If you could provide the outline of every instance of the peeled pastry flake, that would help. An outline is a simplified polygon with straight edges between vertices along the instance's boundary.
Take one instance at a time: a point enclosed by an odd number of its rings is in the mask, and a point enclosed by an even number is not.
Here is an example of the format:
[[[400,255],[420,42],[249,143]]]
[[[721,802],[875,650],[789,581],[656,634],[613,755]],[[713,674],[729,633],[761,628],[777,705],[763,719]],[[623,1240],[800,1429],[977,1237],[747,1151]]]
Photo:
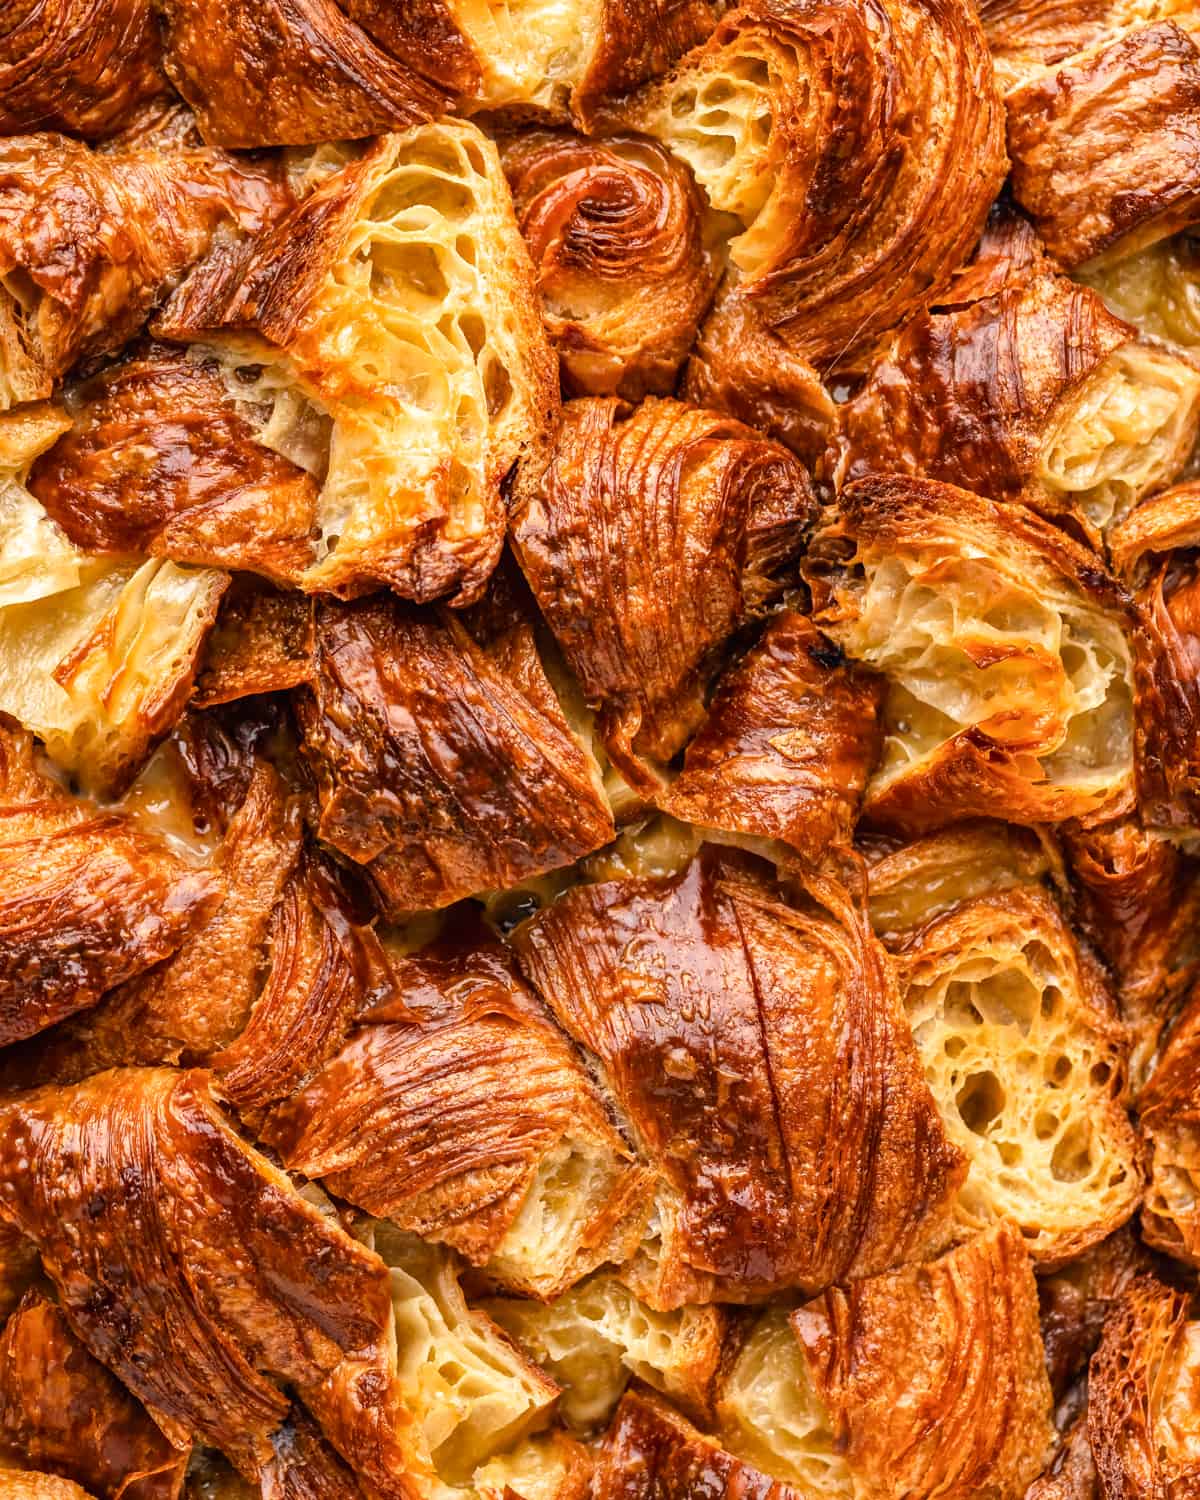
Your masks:
[[[323,182],[248,255],[202,266],[155,325],[165,337],[224,342],[250,369],[265,362],[332,423],[316,519],[320,532],[317,561],[303,574],[303,587],[351,597],[385,585],[422,602],[454,591],[460,604],[477,598],[499,557],[505,533],[501,483],[522,483],[526,466],[536,473],[557,409],[555,366],[538,313],[533,278],[495,146],[470,123],[448,119],[400,135],[384,136]]]
[[[585,1280],[546,1306],[522,1299],[495,1299],[482,1303],[484,1310],[527,1350],[563,1386],[559,1411],[571,1428],[585,1433],[607,1422],[631,1376],[659,1390],[702,1420],[711,1415],[713,1388],[721,1358],[726,1330],[726,1312],[714,1306],[689,1307],[659,1313],[641,1301],[613,1275],[602,1273]]]
[[[347,857],[365,866],[387,909],[393,912],[447,906],[463,897],[566,865],[612,839],[613,825],[594,757],[572,733],[537,658],[528,626],[521,626],[494,651],[484,650],[452,614],[435,615],[380,597],[348,605],[321,602],[317,609],[313,684],[296,698],[304,752],[316,776],[320,799],[319,836]],[[506,644],[516,656],[505,661]]]
[[[0,37],[0,136],[35,130],[60,130],[92,139],[108,136],[121,127],[138,106],[166,91],[150,0],[69,0],[52,6],[15,0],[16,12]]]
[[[405,1230],[451,1245],[498,1282],[526,1295],[552,1298],[605,1259],[624,1259],[635,1249],[649,1214],[649,1174],[633,1164],[584,1069],[518,974],[505,948],[475,932],[460,930],[409,956],[392,954],[394,989],[401,1003],[369,1013],[299,1094],[269,1111],[262,1134],[291,1168],[324,1181],[330,1191]]]
[[[286,1381],[296,1390],[334,1448],[371,1484],[373,1495],[412,1500],[425,1466],[396,1386],[394,1321],[386,1266],[298,1192],[284,1174],[239,1138],[210,1097],[207,1074],[160,1069],[117,1069],[72,1087],[8,1094],[0,1107],[0,1215],[33,1238],[74,1332],[148,1408],[170,1441],[192,1434],[223,1451],[248,1480],[264,1475],[276,1458],[274,1441],[289,1416],[289,1401],[274,1382]]]
[[[949,485],[914,479],[881,477],[855,481],[839,497],[840,517],[813,538],[804,569],[814,593],[814,622],[852,657],[888,677],[883,760],[867,790],[864,814],[881,824],[912,832],[979,815],[1033,822],[1112,819],[1132,806],[1134,761],[1133,660],[1128,635],[1137,625],[1126,595],[1092,553],[1020,506],[993,503]]]
[[[751,1301],[791,1286],[813,1291],[848,1275],[863,1275],[944,1244],[949,1206],[964,1173],[960,1152],[945,1141],[900,1009],[887,962],[849,894],[830,880],[814,880],[802,905],[787,905],[758,863],[707,847],[681,874],[664,880],[630,879],[574,887],[511,935],[522,965],[566,1029],[594,1057],[642,1152],[660,1175],[657,1231],[624,1275],[649,1305],[666,1310],[688,1301]]]
[[[1006,96],[1013,196],[1030,214],[1049,251],[1068,269],[1122,258],[1171,235],[1196,218],[1200,196],[1196,170],[1200,141],[1200,30],[1193,10],[1118,32],[1096,46],[1032,77]]]
[[[184,272],[208,250],[219,230],[255,232],[281,214],[288,199],[269,168],[204,150],[137,149],[101,154],[65,137],[27,135],[0,140],[0,410],[49,395],[55,382],[78,358],[111,352],[137,333],[150,312]]]
[[[92,1496],[72,1481],[34,1471],[0,1471],[0,1497],[4,1500],[93,1500]]]
[[[28,471],[33,461],[69,429],[70,421],[64,410],[46,401],[0,413],[0,607],[24,603],[69,589],[80,581],[86,561],[27,488]]]
[[[750,302],[793,351],[824,369],[835,366],[912,311],[945,282],[971,249],[1004,176],[1003,112],[992,87],[990,59],[973,9],[941,0],[874,0],[866,7],[846,1],[750,0],[727,14],[707,42],[684,58],[672,74],[610,111],[612,123],[655,136],[690,165],[714,210],[734,215],[741,225],[728,250],[742,278],[736,295]]]
[[[1137,1208],[1143,1183],[1138,1142],[1125,1110],[1126,1040],[1095,960],[1078,948],[1048,895],[1029,885],[978,897],[919,927],[896,951],[904,1005],[919,1054],[950,1139],[972,1160],[959,1200],[963,1212],[977,1224],[1006,1218],[1018,1225],[1035,1260],[1058,1265],[1118,1228]]]
[[[980,1495],[1019,1500],[1052,1450],[1051,1395],[1044,1364],[1034,1273],[1018,1230],[1003,1223],[925,1265],[916,1265],[833,1289],[792,1315],[793,1330],[804,1347],[811,1382],[829,1412],[836,1445],[854,1479],[856,1495],[967,1500]]]
[[[671,400],[650,398],[628,414],[617,400],[596,398],[568,403],[552,463],[538,491],[519,502],[510,521],[517,555],[529,585],[589,703],[600,707],[596,726],[614,763],[634,787],[656,790],[661,782],[656,762],[668,761],[700,723],[712,656],[736,625],[783,590],[782,574],[799,553],[816,507],[806,473],[787,451],[728,418]]]
[[[687,167],[654,142],[627,135],[594,141],[567,131],[525,131],[501,137],[502,160],[512,190],[519,225],[533,261],[544,317],[569,392],[585,395],[618,395],[636,401],[648,393],[669,395],[716,287],[720,267],[705,224],[706,207]]]

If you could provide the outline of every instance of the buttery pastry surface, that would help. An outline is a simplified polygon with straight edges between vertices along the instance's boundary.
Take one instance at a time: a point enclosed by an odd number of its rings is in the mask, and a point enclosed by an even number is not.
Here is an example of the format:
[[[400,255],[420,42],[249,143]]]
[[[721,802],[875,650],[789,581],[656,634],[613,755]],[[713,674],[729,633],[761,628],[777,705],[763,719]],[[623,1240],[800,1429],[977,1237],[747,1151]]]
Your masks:
[[[0,1500],[1197,1500],[1200,1483],[1200,11],[1193,0],[12,0],[0,5]]]

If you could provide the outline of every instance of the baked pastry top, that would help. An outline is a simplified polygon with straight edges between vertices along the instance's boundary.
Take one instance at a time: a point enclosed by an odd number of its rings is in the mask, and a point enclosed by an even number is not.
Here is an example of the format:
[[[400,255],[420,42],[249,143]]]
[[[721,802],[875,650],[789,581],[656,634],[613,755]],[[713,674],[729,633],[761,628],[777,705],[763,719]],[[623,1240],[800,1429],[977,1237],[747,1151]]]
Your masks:
[[[0,1500],[1196,1500],[1200,1479],[1200,6],[1183,0],[10,0],[0,7]]]

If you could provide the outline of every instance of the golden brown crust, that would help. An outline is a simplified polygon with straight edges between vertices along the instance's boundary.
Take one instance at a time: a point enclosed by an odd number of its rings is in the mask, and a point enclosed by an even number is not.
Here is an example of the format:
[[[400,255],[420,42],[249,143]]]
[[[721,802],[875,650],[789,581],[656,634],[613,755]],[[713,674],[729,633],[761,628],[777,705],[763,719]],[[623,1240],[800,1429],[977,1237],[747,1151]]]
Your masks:
[[[980,15],[994,63],[998,85],[1003,93],[1050,66],[1104,43],[1126,27],[1190,9],[1190,0],[981,0]]]
[[[207,708],[262,694],[286,691],[312,681],[315,646],[315,609],[313,597],[276,589],[261,580],[245,576],[234,578],[206,643],[191,701],[196,708]]]
[[[286,1178],[239,1138],[216,1110],[203,1072],[112,1070],[73,1088],[54,1087],[7,1097],[0,1109],[0,1213],[35,1239],[73,1331],[146,1405],[172,1442],[193,1434],[224,1452],[247,1479],[261,1476],[275,1459],[274,1439],[287,1420],[289,1403],[270,1376],[292,1383],[334,1447],[384,1496],[411,1500],[422,1465],[394,1387],[394,1324],[384,1264],[301,1197]]]
[[[599,706],[598,728],[610,754],[630,783],[654,791],[660,783],[655,763],[669,760],[700,722],[713,654],[739,622],[783,587],[775,577],[795,559],[816,506],[806,474],[787,451],[728,418],[671,400],[648,399],[630,413],[616,400],[584,399],[568,404],[552,463],[539,490],[516,507],[511,521],[516,553],[535,596],[590,704]],[[626,544],[630,534],[642,539],[636,550]]]
[[[6,1500],[95,1500],[90,1494],[71,1481],[33,1471],[0,1471],[0,1495]]]
[[[576,887],[513,933],[520,961],[567,1030],[596,1058],[645,1155],[660,1171],[661,1245],[651,1305],[673,1306],[684,1300],[752,1300],[785,1287],[815,1290],[847,1275],[865,1275],[944,1244],[949,1203],[963,1176],[962,1158],[945,1138],[900,1012],[888,962],[847,893],[830,880],[814,880],[802,906],[786,906],[759,865],[707,848],[679,876]]]
[[[889,1497],[935,1494],[960,1500],[983,1494],[1018,1500],[1049,1454],[1053,1438],[1050,1391],[1044,1367],[1033,1271],[1018,1231],[1002,1224],[944,1255],[940,1260],[833,1289],[792,1316],[793,1329],[805,1348],[811,1380],[830,1411],[837,1445],[864,1492]]]
[[[1009,152],[1013,162],[1012,187],[1018,202],[1030,213],[1048,248],[1066,268],[1124,256],[1175,232],[1197,216],[1196,160],[1200,145],[1200,59],[1194,18],[1179,17],[1128,29],[1024,83],[1007,95]]]
[[[59,130],[90,139],[100,139],[119,130],[140,106],[166,92],[150,0],[69,0],[51,7],[32,0],[13,0],[0,37],[0,136],[40,130]]]
[[[177,1500],[191,1445],[172,1446],[137,1400],[88,1351],[72,1331],[62,1312],[39,1292],[30,1292],[6,1323],[0,1341],[0,1449],[11,1457],[71,1480],[100,1496],[119,1495],[124,1500]]]
[[[514,199],[518,222],[531,254],[550,340],[558,352],[565,388],[573,395],[618,395],[636,401],[648,393],[669,395],[716,287],[718,268],[705,225],[705,203],[687,167],[654,142],[626,135],[593,141],[567,131],[524,131],[501,139],[502,158]]]
[[[1140,1121],[1148,1152],[1150,1175],[1142,1216],[1142,1232],[1147,1242],[1193,1265],[1200,1265],[1200,1214],[1196,1201],[1196,1184],[1200,1176],[1200,1000],[1194,988],[1171,1026],[1171,1031],[1138,1101]]]
[[[571,732],[537,660],[526,626],[514,644],[537,685],[532,694],[499,652],[485,652],[449,612],[436,616],[379,597],[350,605],[322,603],[317,606],[316,663],[313,685],[296,696],[305,754],[317,778],[321,798],[320,837],[367,868],[387,908],[396,911],[445,906],[468,895],[565,865],[608,842],[614,829],[593,759]]]
[[[772,617],[755,647],[720,678],[705,721],[688,746],[681,773],[658,800],[675,818],[728,832],[783,841],[811,863],[817,863],[831,844],[849,846],[866,783],[880,748],[879,712],[884,691],[880,679],[844,661],[839,650],[802,615],[786,609]]]
[[[1034,1482],[1026,1492],[1026,1500],[1101,1500],[1096,1472],[1087,1430],[1086,1410],[1070,1427],[1047,1469]]]

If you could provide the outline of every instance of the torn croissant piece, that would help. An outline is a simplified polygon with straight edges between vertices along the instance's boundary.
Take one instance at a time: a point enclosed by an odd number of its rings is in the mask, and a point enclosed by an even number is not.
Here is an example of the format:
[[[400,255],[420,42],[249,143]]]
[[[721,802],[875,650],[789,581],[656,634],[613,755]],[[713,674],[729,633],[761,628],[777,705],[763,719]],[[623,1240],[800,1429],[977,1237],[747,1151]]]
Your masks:
[[[188,1461],[190,1445],[176,1446],[169,1442],[142,1406],[76,1337],[62,1311],[39,1292],[30,1292],[8,1320],[0,1337],[0,1453],[71,1479],[100,1496],[120,1495],[131,1500],[176,1500]]]
[[[1025,0],[981,0],[979,12],[992,56],[998,89],[1004,93],[1078,53],[1104,45],[1125,28],[1191,10],[1193,0],[1082,0],[1041,0],[1033,6]]]
[[[1125,1110],[1127,1042],[1098,962],[1076,944],[1050,897],[1035,886],[1015,886],[963,903],[915,930],[895,951],[903,998],[918,1052],[950,1138],[972,1162],[959,1202],[964,1216],[978,1224],[1005,1217],[1020,1226],[1035,1260],[1057,1266],[1117,1229],[1136,1210],[1143,1183],[1139,1145]]]
[[[672,73],[608,113],[612,123],[655,136],[691,166],[713,209],[736,216],[740,230],[729,243],[729,256],[740,277],[735,296],[750,303],[793,352],[825,370],[839,366],[943,286],[971,249],[1005,174],[1002,108],[995,96],[985,39],[972,9],[938,0],[886,0],[867,11],[847,0],[798,5],[748,0],[725,16],[707,42],[686,56]]]
[[[494,1282],[525,1295],[551,1299],[605,1260],[624,1260],[637,1246],[649,1215],[650,1173],[635,1165],[576,1056],[520,977],[504,947],[462,928],[409,956],[392,955],[395,1001],[368,1011],[341,1047],[298,1094],[269,1111],[261,1133],[291,1168],[324,1182],[330,1191],[407,1231],[446,1243],[486,1270]]]
[[[1140,1122],[1147,1148],[1150,1178],[1142,1214],[1142,1232],[1147,1242],[1191,1264],[1200,1266],[1200,1217],[1196,1189],[1200,1174],[1200,993],[1193,987],[1174,1021],[1155,1066],[1138,1099]]]
[[[480,647],[448,611],[437,616],[382,597],[351,604],[320,603],[317,610],[315,671],[312,686],[297,693],[296,709],[303,736],[303,750],[317,778],[321,807],[318,831],[323,840],[365,868],[390,912],[442,907],[481,890],[506,886],[569,863],[611,840],[613,825],[595,759],[571,731],[537,657],[528,625],[489,651]]]
[[[165,82],[159,69],[159,45],[149,0],[63,0],[52,6],[18,0],[0,35],[0,136],[39,130],[59,130],[90,139],[101,139],[121,128],[138,107],[165,92]]]
[[[1068,827],[1064,842],[1077,897],[1076,919],[1085,935],[1106,961],[1114,979],[1122,1017],[1130,1031],[1130,1078],[1135,1095],[1144,1082],[1164,1026],[1196,970],[1200,950],[1195,937],[1200,921],[1200,883],[1194,863],[1160,832],[1146,827],[1136,818],[1084,830]]]
[[[590,1500],[594,1462],[591,1449],[561,1430],[554,1429],[529,1439],[482,1465],[473,1476],[473,1487],[480,1500],[551,1500]]]
[[[843,660],[839,649],[821,635],[804,615],[786,609],[772,617],[755,648],[720,678],[705,721],[687,748],[681,773],[658,801],[680,820],[746,836],[780,840],[815,865],[830,845],[850,845],[861,798],[880,749],[879,714],[884,689],[881,680]]]
[[[678,876],[576,886],[511,935],[522,964],[565,1028],[595,1059],[643,1154],[659,1173],[658,1226],[623,1276],[640,1298],[662,1311],[690,1302],[749,1301],[792,1286],[813,1292],[848,1275],[861,1276],[939,1247],[947,1237],[949,1208],[966,1169],[963,1156],[944,1136],[902,1013],[890,968],[850,895],[832,880],[812,878],[798,905],[787,905],[760,862],[707,846]]]
[[[700,1431],[658,1394],[637,1388],[625,1393],[600,1448],[591,1494],[594,1500],[688,1500],[700,1494],[743,1496],[757,1500],[803,1500],[809,1491],[773,1479],[746,1461],[725,1450],[716,1439]]]
[[[1074,1409],[1073,1389],[1098,1344],[1111,1309],[1137,1277],[1152,1268],[1154,1258],[1135,1234],[1130,1223],[1056,1272],[1039,1277],[1040,1320],[1050,1387],[1061,1409]]]
[[[1200,245],[1194,235],[1185,231],[1175,236],[1163,239],[1116,262],[1103,264],[1077,277],[1098,292],[1113,313],[1137,327],[1146,337],[1182,347],[1194,356],[1200,348]]]
[[[255,233],[283,211],[288,198],[272,169],[204,150],[129,150],[100,154],[79,143],[58,135],[29,135],[0,140],[0,409],[48,396],[54,384],[79,358],[111,352],[137,333],[150,312],[188,268],[208,250],[219,231]]]
[[[1181,230],[1200,213],[1200,190],[1194,165],[1200,144],[1200,23],[1192,10],[1120,31],[1103,42],[1037,74],[1007,94],[1008,139],[1014,197],[1031,216],[1048,249],[1066,269],[1120,259]]]
[[[1089,1367],[1087,1426],[1101,1496],[1127,1496],[1147,1500],[1154,1495],[1186,1495],[1200,1479],[1195,1447],[1195,1392],[1200,1354],[1200,1324],[1189,1317],[1189,1296],[1151,1275],[1144,1275],[1127,1290],[1106,1323],[1102,1342]]]
[[[857,481],[842,491],[839,516],[814,537],[804,565],[814,598],[814,623],[841,645],[845,653],[888,677],[882,761],[867,789],[863,815],[883,826],[912,833],[977,815],[1038,823],[1076,818],[1094,824],[1131,810],[1134,791],[1133,659],[1126,632],[1138,628],[1128,597],[1091,552],[1020,506],[997,504],[946,484],[907,478],[880,477]]]
[[[315,650],[315,613],[313,597],[276,588],[250,575],[234,577],[206,642],[190,703],[197,708],[209,708],[254,696],[285,691],[312,682]]]
[[[526,467],[537,475],[557,412],[556,366],[539,315],[533,278],[495,146],[472,125],[449,119],[407,133],[382,137],[330,176],[246,256],[214,257],[185,282],[155,327],[165,338],[222,343],[232,367],[252,378],[264,365],[278,388],[305,399],[333,423],[316,518],[319,534],[317,561],[304,573],[303,587],[352,597],[383,585],[423,602],[454,591],[460,604],[477,598],[500,556],[506,520],[500,485],[524,483]]]
[[[590,704],[599,706],[598,730],[615,764],[634,788],[652,793],[661,787],[661,766],[678,751],[703,718],[705,685],[713,674],[713,656],[732,630],[783,590],[779,577],[797,557],[816,508],[807,474],[787,451],[728,418],[671,400],[650,398],[630,412],[617,400],[596,398],[569,402],[551,466],[540,489],[518,504],[511,519],[516,554],[532,590]],[[626,543],[632,534],[640,539],[636,550]]]
[[[587,1433],[607,1423],[631,1375],[656,1388],[701,1422],[711,1419],[714,1388],[724,1349],[728,1318],[724,1310],[712,1305],[657,1312],[640,1301],[614,1275],[602,1273],[581,1283],[547,1306],[516,1298],[486,1300],[481,1307],[524,1347],[563,1387],[559,1412],[574,1430]]]
[[[94,1500],[93,1496],[72,1481],[35,1471],[15,1470],[11,1471],[0,1471],[0,1500]]]
[[[386,1267],[232,1130],[210,1098],[206,1074],[170,1070],[112,1070],[77,1086],[6,1095],[0,1107],[0,1214],[34,1239],[73,1331],[148,1409],[170,1442],[180,1446],[191,1436],[224,1452],[247,1480],[262,1477],[276,1459],[275,1441],[288,1419],[290,1401],[275,1382],[286,1382],[296,1391],[330,1442],[377,1496],[410,1500],[428,1469],[397,1385],[394,1320]]]
[[[862,387],[842,409],[830,467],[838,484],[873,472],[907,473],[950,482],[997,500],[1021,500],[1052,519],[1072,520],[1094,542],[1145,495],[1170,482],[1184,465],[1200,429],[1200,368],[1131,336],[1132,331],[1108,312],[1097,294],[1047,270],[990,295],[919,314],[908,322],[870,368]]]
[[[1045,1370],[1033,1270],[1019,1231],[1002,1223],[926,1265],[915,1265],[832,1290],[792,1315],[792,1328],[803,1347],[811,1386],[828,1413],[835,1447],[854,1480],[854,1493],[890,1498],[936,1496],[956,1500],[985,1495],[1017,1500],[1041,1470],[1052,1449],[1051,1394]]]
[[[216,10],[204,0],[155,0],[163,25],[164,65],[173,84],[195,112],[206,140],[221,147],[242,148],[347,140],[410,127],[439,116],[449,104],[449,91],[437,83],[439,55],[426,47],[429,76],[423,77],[351,19],[355,6],[334,0],[231,0]]]
[[[564,384],[571,394],[620,396],[637,401],[648,393],[669,395],[716,287],[719,271],[705,223],[706,207],[687,167],[654,142],[629,135],[593,141],[566,131],[525,131],[501,139],[501,151],[520,226],[533,261],[548,332],[559,357]]]
[[[149,344],[70,394],[74,427],[34,464],[28,483],[30,492],[72,543],[91,555],[147,554],[190,563],[259,573],[279,583],[296,584],[315,559],[314,531],[318,493],[315,478],[288,458],[258,442],[253,424],[241,414],[215,363],[165,345]]]
[[[129,818],[74,799],[36,767],[30,738],[0,722],[0,1046],[31,1036],[67,1016],[94,1006],[104,991],[143,972],[178,949],[215,904],[214,881],[176,858],[161,840],[139,830]]]

